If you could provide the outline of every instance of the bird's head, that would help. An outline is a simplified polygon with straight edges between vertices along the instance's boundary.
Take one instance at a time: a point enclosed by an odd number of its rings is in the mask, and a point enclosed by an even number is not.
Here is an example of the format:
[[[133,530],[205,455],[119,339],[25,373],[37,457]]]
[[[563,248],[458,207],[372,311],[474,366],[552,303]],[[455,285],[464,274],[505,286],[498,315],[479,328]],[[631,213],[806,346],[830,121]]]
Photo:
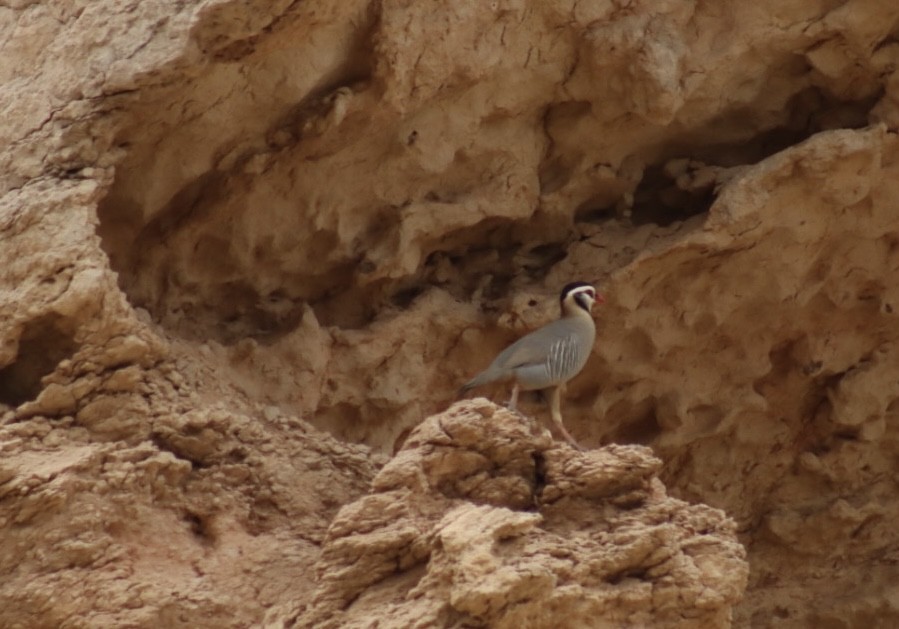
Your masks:
[[[560,303],[563,315],[575,314],[580,310],[590,313],[595,302],[601,304],[605,301],[604,296],[596,291],[594,287],[590,284],[585,282],[572,282],[563,287],[560,296]]]

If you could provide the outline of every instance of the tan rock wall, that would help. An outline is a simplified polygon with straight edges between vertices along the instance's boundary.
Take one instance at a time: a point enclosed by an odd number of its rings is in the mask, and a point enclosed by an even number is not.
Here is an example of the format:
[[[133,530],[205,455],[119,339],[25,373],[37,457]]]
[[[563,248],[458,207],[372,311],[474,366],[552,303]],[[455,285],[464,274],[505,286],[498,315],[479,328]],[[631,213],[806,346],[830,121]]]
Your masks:
[[[752,567],[747,594],[735,613],[735,623],[852,626],[896,620],[895,452],[897,359],[899,6],[889,0],[737,2],[318,2],[87,2],[8,2],[0,6],[0,516],[7,542],[0,550],[2,624],[30,626],[257,622],[269,606],[305,602],[326,529],[339,507],[360,497],[384,459],[414,426],[451,403],[456,388],[509,340],[555,315],[555,292],[570,279],[596,280],[607,294],[594,355],[565,398],[566,423],[584,444],[649,444],[664,463],[659,475],[673,496],[718,507],[735,518]],[[530,398],[525,409],[539,415],[545,408]]]

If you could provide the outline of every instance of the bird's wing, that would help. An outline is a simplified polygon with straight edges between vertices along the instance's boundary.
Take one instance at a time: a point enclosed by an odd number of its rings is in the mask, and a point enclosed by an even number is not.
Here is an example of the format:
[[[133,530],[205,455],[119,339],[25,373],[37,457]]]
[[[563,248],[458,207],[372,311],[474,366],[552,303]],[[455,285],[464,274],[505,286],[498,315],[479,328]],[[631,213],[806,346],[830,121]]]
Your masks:
[[[498,355],[492,366],[504,369],[513,369],[522,366],[540,364],[546,361],[549,352],[555,343],[567,340],[571,332],[559,320],[551,323],[523,337],[511,345]]]

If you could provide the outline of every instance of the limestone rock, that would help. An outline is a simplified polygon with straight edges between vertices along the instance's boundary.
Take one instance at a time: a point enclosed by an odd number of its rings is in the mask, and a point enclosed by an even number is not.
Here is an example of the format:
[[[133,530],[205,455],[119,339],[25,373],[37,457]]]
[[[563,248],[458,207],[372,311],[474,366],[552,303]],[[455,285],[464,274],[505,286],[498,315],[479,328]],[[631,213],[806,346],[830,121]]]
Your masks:
[[[557,289],[574,278],[596,281],[606,294],[595,352],[564,398],[565,423],[585,445],[649,445],[662,465],[634,478],[623,454],[601,467],[547,455],[543,497],[625,495],[656,475],[672,496],[721,509],[734,518],[751,567],[746,595],[733,611],[735,625],[868,627],[873,621],[899,626],[899,537],[891,523],[897,518],[899,249],[899,5],[892,0],[620,1],[328,0],[66,1],[6,0],[0,6],[0,531],[0,626],[247,626],[291,604],[311,612],[315,565],[334,514],[364,493],[383,463],[424,419],[449,407],[459,386],[513,339],[555,316]],[[462,478],[438,456],[421,468],[406,448],[378,477],[373,496],[407,491],[409,505],[436,478],[445,501],[426,520],[435,537],[395,525],[380,542],[387,553],[408,539],[406,581],[385,580],[355,603],[373,609],[412,587],[420,568],[461,571],[451,597],[473,617],[495,613],[502,597],[535,598],[558,572],[506,562],[492,550],[498,535],[528,545],[555,525],[548,512],[522,511],[535,494],[528,457],[513,449],[466,455]],[[458,550],[472,517],[491,525],[467,550],[441,556],[434,540]],[[526,398],[521,408],[539,418],[546,412],[537,398]],[[485,460],[504,462],[501,477],[482,468]],[[731,555],[694,560],[704,571]],[[496,571],[478,571],[481,555]]]
[[[361,450],[352,452],[293,421],[271,422],[221,409],[194,410],[183,414],[174,410],[149,418],[132,409],[118,421],[131,438],[111,441],[109,434],[70,416],[14,423],[4,426],[0,443],[0,521],[4,541],[0,550],[2,620],[5,627],[94,626],[248,626],[259,621],[261,609],[283,600],[287,592],[310,587],[308,569],[318,558],[318,546],[336,506],[361,492],[373,469]]]
[[[457,405],[417,426],[400,452],[375,476],[372,493],[341,509],[329,528],[317,568],[319,586],[309,604],[290,613],[282,609],[270,614],[269,626],[318,627],[364,627],[377,618],[379,627],[729,627],[733,605],[741,599],[748,572],[744,551],[736,538],[734,523],[721,512],[701,505],[692,506],[668,496],[656,476],[662,465],[646,447],[612,446],[583,453],[551,440],[544,431],[534,436],[530,420],[478,399]]]

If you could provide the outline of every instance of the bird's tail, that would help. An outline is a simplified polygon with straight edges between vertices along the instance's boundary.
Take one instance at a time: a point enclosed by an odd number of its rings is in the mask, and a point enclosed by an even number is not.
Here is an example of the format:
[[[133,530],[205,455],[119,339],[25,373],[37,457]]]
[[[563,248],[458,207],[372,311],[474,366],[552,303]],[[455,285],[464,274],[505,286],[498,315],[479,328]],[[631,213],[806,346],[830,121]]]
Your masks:
[[[488,370],[487,370],[477,375],[469,381],[462,385],[458,392],[458,397],[462,396],[470,390],[493,382],[498,379],[498,375]]]

